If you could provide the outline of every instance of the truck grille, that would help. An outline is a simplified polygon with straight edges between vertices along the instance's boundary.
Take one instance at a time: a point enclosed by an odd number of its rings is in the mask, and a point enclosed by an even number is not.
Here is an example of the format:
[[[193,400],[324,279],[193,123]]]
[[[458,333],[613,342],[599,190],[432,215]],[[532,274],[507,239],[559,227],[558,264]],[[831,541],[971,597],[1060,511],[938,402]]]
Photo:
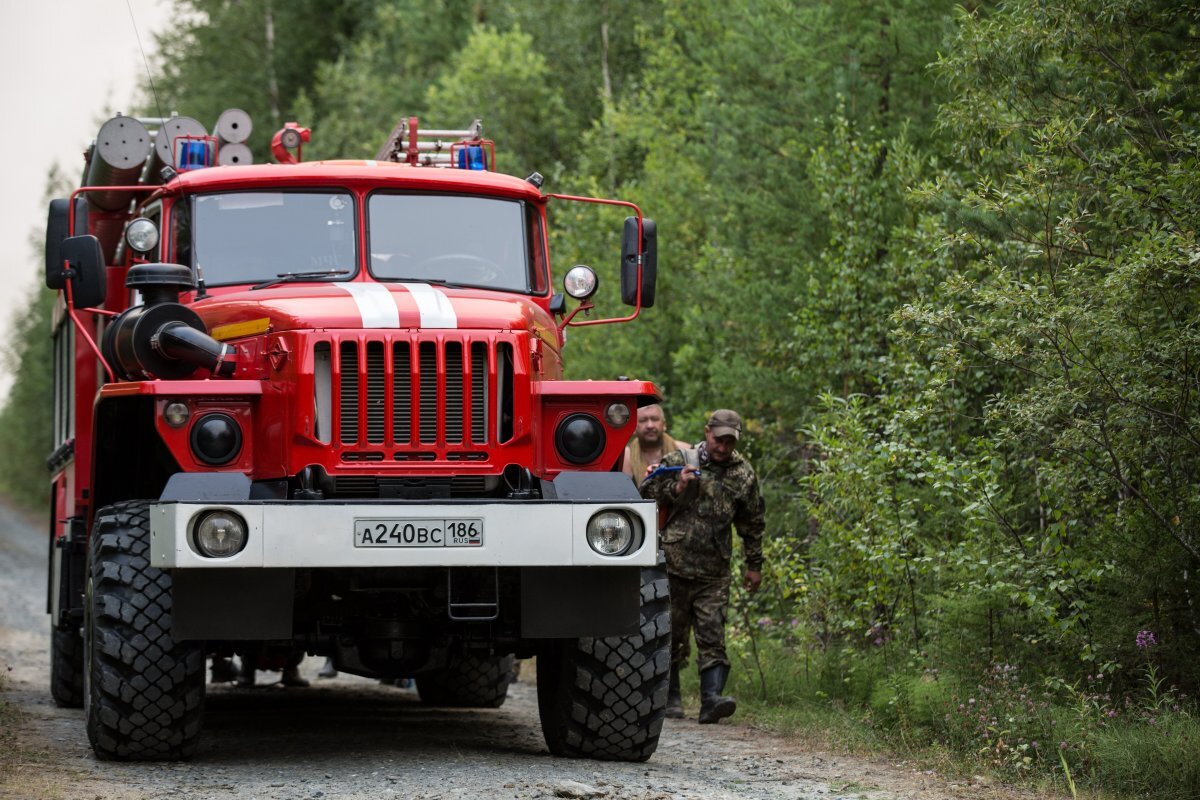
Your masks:
[[[333,492],[327,496],[338,498],[380,498],[433,499],[483,496],[494,489],[499,482],[496,477],[480,476],[457,476],[446,478],[383,478],[376,476],[338,476],[333,478]]]
[[[345,460],[476,460],[470,451],[479,446],[503,443],[512,438],[513,345],[509,342],[456,340],[445,337],[422,339],[418,336],[359,337],[315,344],[314,363],[330,372],[328,383],[333,389],[332,409],[322,414],[320,391],[314,399],[317,407],[316,419],[333,419],[335,431],[317,431],[319,441],[333,440],[356,451],[366,450],[371,452],[344,453]]]

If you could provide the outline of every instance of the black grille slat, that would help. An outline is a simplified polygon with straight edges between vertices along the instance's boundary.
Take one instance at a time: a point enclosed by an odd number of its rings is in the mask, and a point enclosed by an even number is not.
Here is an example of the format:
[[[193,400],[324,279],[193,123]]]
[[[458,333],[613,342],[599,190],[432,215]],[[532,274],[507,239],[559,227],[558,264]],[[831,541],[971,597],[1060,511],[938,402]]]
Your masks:
[[[471,426],[473,442],[482,444],[487,442],[487,344],[482,342],[476,342],[471,345]]]
[[[393,441],[398,444],[407,444],[411,441],[412,433],[411,425],[412,419],[411,354],[410,344],[406,342],[396,342],[393,346]]]
[[[345,444],[357,443],[359,436],[359,389],[358,352],[357,343],[352,341],[341,342],[340,351],[340,383],[339,387],[340,399],[339,425],[341,442]]]
[[[421,443],[436,443],[438,435],[438,389],[436,344],[432,342],[421,342],[419,346],[419,355],[420,363],[419,430]]]
[[[510,441],[514,432],[513,383],[514,379],[513,346],[505,341],[497,345],[496,349],[497,399],[496,438],[497,443],[504,443]]]
[[[366,362],[367,368],[367,398],[366,441],[373,444],[382,444],[385,438],[385,427],[386,399],[384,349],[383,341],[367,342]]]
[[[462,344],[458,342],[447,342],[445,346],[445,409],[444,413],[445,427],[445,442],[450,443],[461,443],[463,439],[464,417],[464,399],[465,391],[463,369],[463,355]]]

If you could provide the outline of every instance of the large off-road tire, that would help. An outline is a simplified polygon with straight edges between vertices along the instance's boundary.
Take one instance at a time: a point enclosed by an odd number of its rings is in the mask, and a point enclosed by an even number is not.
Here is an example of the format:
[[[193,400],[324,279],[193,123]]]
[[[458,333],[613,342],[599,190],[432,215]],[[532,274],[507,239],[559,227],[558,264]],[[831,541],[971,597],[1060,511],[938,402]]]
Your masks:
[[[82,708],[84,696],[84,650],[82,636],[77,626],[64,630],[52,624],[50,657],[51,661],[50,684],[51,694],[57,706],[65,708]]]
[[[515,678],[514,657],[510,655],[493,657],[465,655],[453,658],[445,668],[416,677],[417,689],[422,702],[429,705],[469,708],[498,708],[505,702],[509,686]]]
[[[670,654],[670,615],[668,582],[664,566],[642,570],[640,632],[631,636],[563,640],[550,643],[539,655],[537,665],[538,703],[544,738],[550,751],[557,756],[643,762],[655,752],[664,720],[669,680]]]
[[[99,510],[89,544],[89,564],[85,598],[85,708],[87,733],[96,756],[105,760],[168,760],[186,758],[194,752],[199,736],[205,688],[205,660],[202,642],[176,642],[172,636],[171,576],[150,566],[147,503],[130,501]]]

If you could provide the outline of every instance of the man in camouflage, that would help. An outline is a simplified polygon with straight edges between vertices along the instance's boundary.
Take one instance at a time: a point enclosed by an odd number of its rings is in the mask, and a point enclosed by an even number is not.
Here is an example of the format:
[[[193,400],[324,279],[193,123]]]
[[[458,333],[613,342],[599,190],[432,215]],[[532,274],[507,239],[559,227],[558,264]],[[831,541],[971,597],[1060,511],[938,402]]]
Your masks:
[[[724,409],[713,412],[705,428],[705,438],[693,453],[699,465],[688,465],[685,450],[665,455],[658,469],[646,477],[640,488],[642,495],[668,508],[668,519],[660,535],[666,555],[672,610],[672,658],[667,716],[683,717],[678,675],[689,654],[689,631],[695,633],[702,700],[698,721],[712,724],[735,713],[737,701],[722,694],[731,666],[725,650],[725,620],[729,597],[733,526],[742,540],[745,568],[744,584],[749,592],[757,591],[761,581],[764,504],[755,472],[735,447],[741,431],[741,418],[735,411]]]

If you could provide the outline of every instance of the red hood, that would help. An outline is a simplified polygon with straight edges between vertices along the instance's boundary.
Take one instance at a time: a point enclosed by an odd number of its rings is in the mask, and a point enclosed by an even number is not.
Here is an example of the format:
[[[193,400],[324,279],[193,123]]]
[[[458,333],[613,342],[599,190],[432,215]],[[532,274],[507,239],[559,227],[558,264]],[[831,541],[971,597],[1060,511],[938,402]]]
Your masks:
[[[474,289],[459,289],[419,283],[385,284],[356,281],[313,285],[279,285],[259,290],[243,290],[213,296],[190,304],[218,339],[232,339],[248,333],[221,334],[224,326],[269,320],[270,332],[311,329],[405,329],[432,328],[533,331],[550,344],[555,344],[553,319],[529,297]],[[249,326],[256,333],[264,332],[263,327]]]

